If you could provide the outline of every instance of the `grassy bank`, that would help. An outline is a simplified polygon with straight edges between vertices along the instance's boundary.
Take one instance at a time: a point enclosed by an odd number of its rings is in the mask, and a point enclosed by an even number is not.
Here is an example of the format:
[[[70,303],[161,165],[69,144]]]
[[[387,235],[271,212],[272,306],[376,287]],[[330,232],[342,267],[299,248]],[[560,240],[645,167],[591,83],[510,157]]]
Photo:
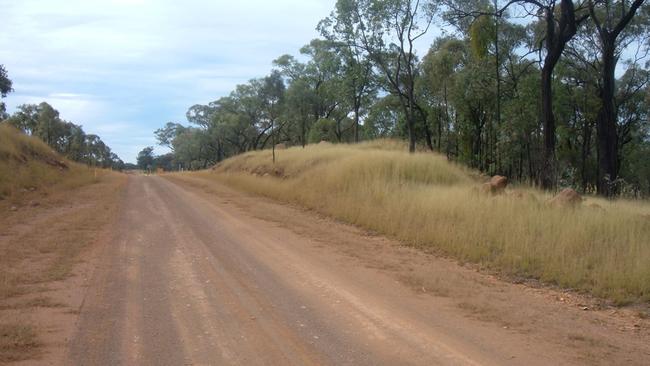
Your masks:
[[[461,261],[473,262],[509,275],[537,279],[564,287],[586,291],[619,304],[650,300],[650,204],[645,202],[590,200],[577,209],[553,208],[544,203],[550,196],[531,189],[518,189],[521,194],[492,197],[478,195],[473,189],[480,183],[475,173],[450,163],[443,157],[422,153],[410,155],[398,144],[384,142],[353,146],[321,145],[277,151],[278,161],[273,165],[270,151],[248,153],[223,162],[215,170],[191,173],[205,179],[214,179],[244,190],[287,202],[296,203],[343,220],[399,239],[414,246],[450,255]],[[600,207],[590,207],[596,202]]]
[[[18,202],[28,191],[39,190],[43,192],[80,187],[95,181],[96,175],[94,170],[84,165],[67,161],[61,157],[40,140],[26,135],[6,124],[0,124],[0,199],[10,199]]]

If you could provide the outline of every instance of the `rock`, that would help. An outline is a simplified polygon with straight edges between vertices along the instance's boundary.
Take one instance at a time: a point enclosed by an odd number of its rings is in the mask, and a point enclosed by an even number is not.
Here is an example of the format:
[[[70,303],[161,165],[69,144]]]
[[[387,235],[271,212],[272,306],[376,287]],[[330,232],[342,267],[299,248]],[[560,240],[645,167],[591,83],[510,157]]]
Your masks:
[[[485,194],[498,195],[503,193],[508,183],[507,178],[503,176],[496,175],[491,178],[489,182],[485,183],[481,186],[480,191]]]
[[[40,206],[40,203],[36,201],[30,201],[29,205],[32,207],[36,207]]]
[[[548,201],[548,205],[556,207],[576,207],[582,203],[582,197],[574,190],[570,188],[565,188],[554,197]]]
[[[604,210],[603,207],[596,203],[591,203],[587,206],[589,207],[596,210]]]
[[[285,144],[283,143],[279,143],[281,144],[276,144],[275,147],[276,150],[283,150],[287,148]]]
[[[53,159],[49,159],[45,160],[45,162],[50,165],[57,168],[62,171],[63,170],[67,170],[68,168],[68,166],[65,161]]]
[[[11,206],[10,210],[12,211],[16,211],[19,209],[15,206]]]
[[[498,175],[496,175],[491,178],[489,183],[496,189],[502,192],[506,187],[508,185],[508,181],[507,177]]]

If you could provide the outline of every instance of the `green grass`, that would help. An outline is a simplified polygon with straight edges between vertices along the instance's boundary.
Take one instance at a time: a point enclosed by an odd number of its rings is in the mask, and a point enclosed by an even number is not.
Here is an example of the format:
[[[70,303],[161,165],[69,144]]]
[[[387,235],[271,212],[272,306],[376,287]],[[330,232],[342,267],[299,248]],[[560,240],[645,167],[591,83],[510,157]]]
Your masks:
[[[463,262],[472,262],[508,275],[539,279],[547,283],[584,291],[620,304],[650,300],[650,206],[649,202],[613,201],[589,198],[582,207],[574,209],[548,207],[545,203],[551,196],[526,187],[517,189],[525,194],[490,197],[477,194],[476,188],[481,182],[477,173],[448,162],[444,157],[428,153],[408,154],[401,143],[384,141],[350,146],[325,144],[277,151],[278,161],[273,165],[270,151],[251,152],[226,160],[213,170],[190,173],[203,178],[216,180],[247,191],[307,207],[356,225],[399,239],[414,246],[451,256]],[[603,209],[588,207],[595,202]]]

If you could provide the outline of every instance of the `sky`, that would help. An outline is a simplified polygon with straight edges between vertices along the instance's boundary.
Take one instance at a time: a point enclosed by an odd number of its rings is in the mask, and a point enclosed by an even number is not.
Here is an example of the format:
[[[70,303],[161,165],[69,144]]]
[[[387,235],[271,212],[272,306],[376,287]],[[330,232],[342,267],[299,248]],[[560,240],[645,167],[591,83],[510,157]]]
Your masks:
[[[0,63],[5,65],[15,91],[4,100],[11,114],[21,104],[47,102],[60,112],[61,118],[83,126],[87,133],[98,134],[125,162],[134,162],[137,154],[143,147],[156,145],[153,131],[169,121],[185,123],[185,113],[192,104],[205,104],[229,93],[235,86],[252,78],[265,76],[272,68],[272,60],[283,54],[297,54],[300,47],[318,36],[315,26],[334,9],[335,0],[275,0],[271,1],[175,0],[0,0],[2,19],[0,23]]]

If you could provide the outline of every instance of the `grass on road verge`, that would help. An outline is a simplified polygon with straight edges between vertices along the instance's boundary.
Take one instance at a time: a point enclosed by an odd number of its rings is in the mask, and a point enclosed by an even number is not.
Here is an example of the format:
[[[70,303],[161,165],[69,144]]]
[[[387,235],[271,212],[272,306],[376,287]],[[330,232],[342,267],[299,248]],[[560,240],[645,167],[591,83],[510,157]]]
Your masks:
[[[0,124],[0,200],[9,200],[17,204],[31,191],[38,190],[42,192],[52,192],[80,187],[97,181],[97,175],[94,169],[84,165],[65,160],[39,139],[28,136],[7,124]]]
[[[539,279],[547,283],[584,291],[620,304],[650,301],[650,206],[648,202],[624,201],[608,201],[592,198],[576,209],[554,208],[544,204],[551,196],[529,188],[518,188],[519,194],[491,197],[476,194],[474,190],[480,182],[476,173],[447,162],[444,157],[425,153],[409,154],[396,144],[375,142],[353,146],[323,144],[277,151],[278,161],[273,165],[270,151],[250,152],[222,162],[215,170],[189,173],[204,179],[215,180],[254,193],[307,207],[356,225],[399,239],[414,246],[452,256],[463,262],[472,262],[511,276]],[[599,207],[590,207],[590,203],[597,203]]]

